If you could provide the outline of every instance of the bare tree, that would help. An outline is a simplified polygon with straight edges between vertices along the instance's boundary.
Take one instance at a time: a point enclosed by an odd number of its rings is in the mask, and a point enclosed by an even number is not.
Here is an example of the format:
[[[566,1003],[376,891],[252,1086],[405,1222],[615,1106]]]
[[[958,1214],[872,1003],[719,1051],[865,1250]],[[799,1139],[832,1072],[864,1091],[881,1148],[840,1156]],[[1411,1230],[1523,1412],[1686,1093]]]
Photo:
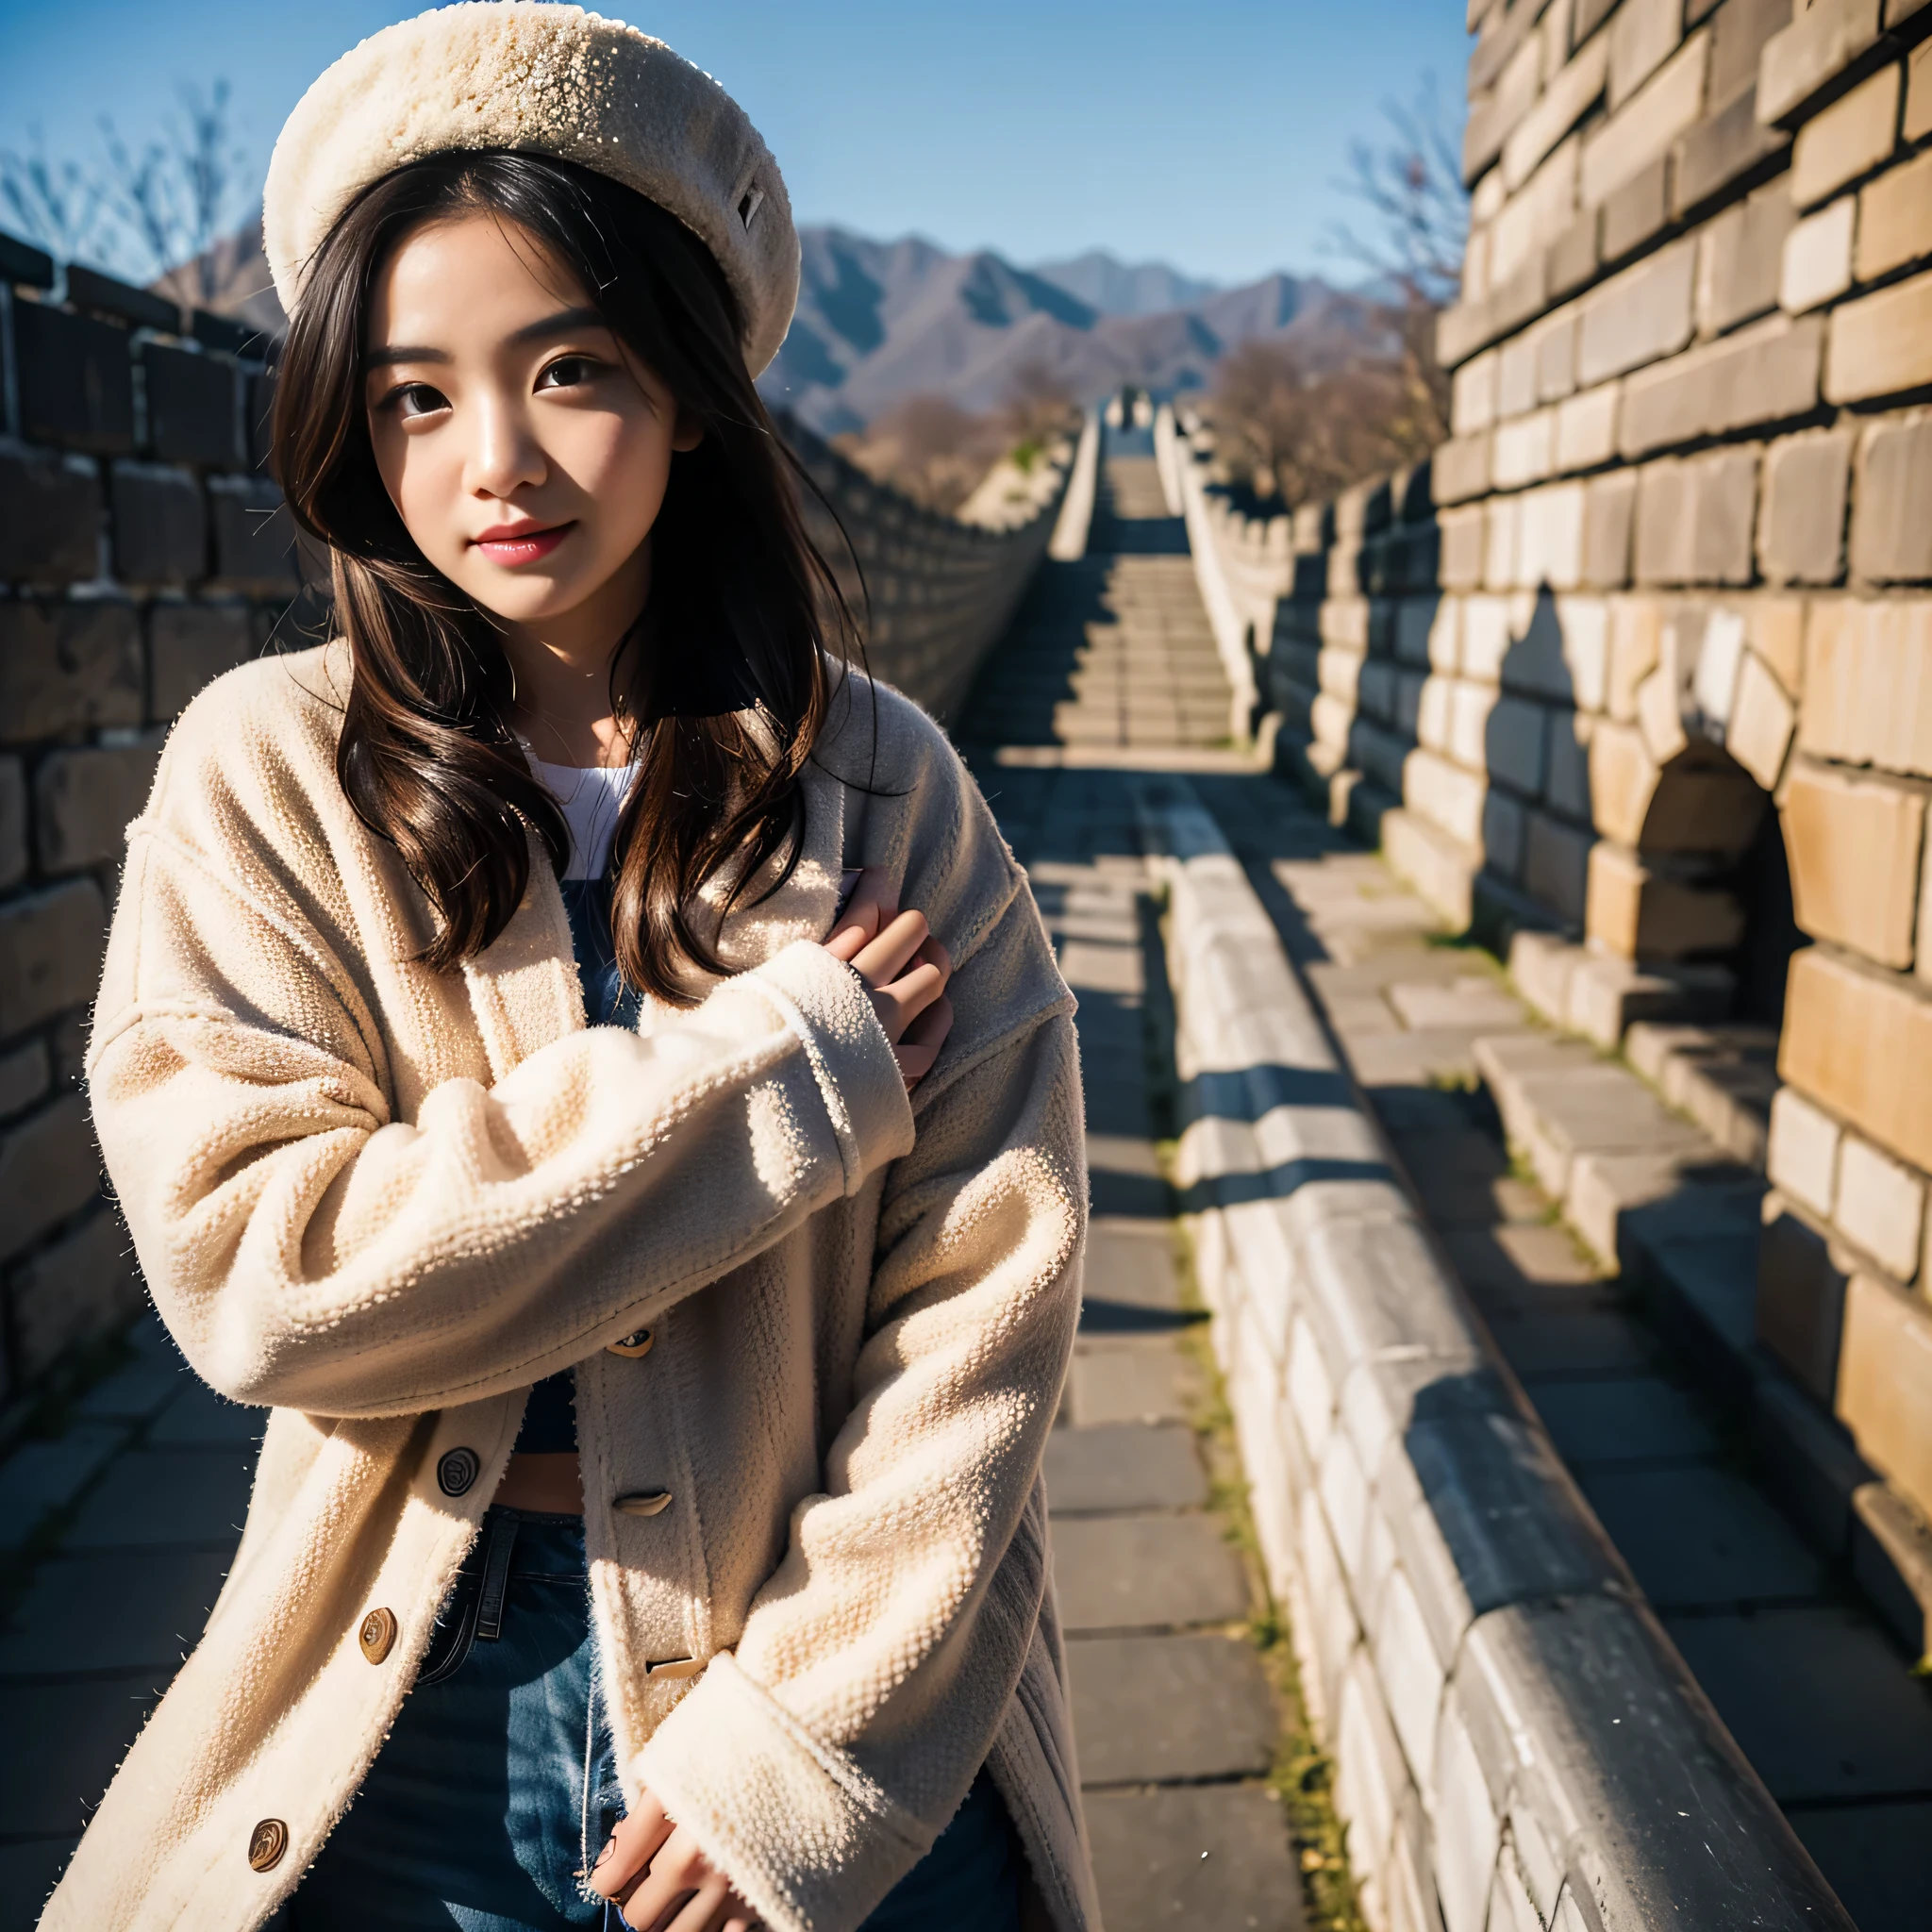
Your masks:
[[[1425,76],[1411,106],[1386,103],[1382,111],[1390,132],[1380,143],[1358,140],[1351,145],[1349,176],[1338,185],[1368,211],[1368,232],[1348,224],[1332,225],[1326,240],[1330,251],[1366,269],[1390,295],[1384,306],[1401,343],[1400,362],[1405,392],[1406,441],[1426,449],[1450,435],[1448,379],[1435,355],[1435,318],[1458,291],[1470,211],[1455,142],[1445,126],[1433,77]]]
[[[108,120],[101,123],[109,167],[106,197],[155,284],[186,304],[209,304],[221,291],[226,275],[223,249],[244,216],[255,180],[230,119],[230,83],[218,77],[208,92],[184,84],[179,92],[186,125],[171,118],[163,124],[162,137],[134,155]]]
[[[1077,404],[1070,387],[1045,361],[1037,358],[1026,360],[1015,371],[1008,385],[1002,414],[1013,445],[1011,452],[1024,469],[1058,435],[1067,429]]]
[[[90,176],[74,161],[56,162],[49,157],[41,125],[30,127],[30,149],[25,156],[13,151],[0,152],[0,204],[25,238],[64,260],[97,252],[104,244],[105,192],[98,180]]]

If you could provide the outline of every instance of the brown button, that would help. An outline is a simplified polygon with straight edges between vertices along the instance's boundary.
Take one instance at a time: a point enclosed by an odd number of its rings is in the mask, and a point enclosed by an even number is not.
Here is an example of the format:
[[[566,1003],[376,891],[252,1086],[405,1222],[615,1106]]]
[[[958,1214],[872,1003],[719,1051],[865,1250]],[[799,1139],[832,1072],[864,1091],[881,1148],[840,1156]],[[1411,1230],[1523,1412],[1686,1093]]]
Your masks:
[[[286,1824],[278,1819],[269,1818],[259,1821],[255,1826],[248,1841],[247,1857],[251,1868],[258,1873],[266,1873],[277,1865],[288,1850],[289,1833]]]
[[[363,1655],[372,1665],[380,1665],[391,1652],[398,1631],[398,1622],[393,1612],[385,1607],[371,1609],[358,1629],[358,1643]]]
[[[617,1356],[632,1358],[641,1357],[651,1351],[654,1341],[653,1330],[645,1326],[608,1345],[606,1351]]]
[[[480,1471],[480,1461],[475,1451],[467,1447],[458,1447],[448,1451],[441,1457],[437,1466],[438,1484],[443,1493],[452,1497],[461,1496],[474,1485]]]
[[[617,1498],[613,1506],[619,1512],[637,1517],[653,1517],[669,1507],[673,1499],[669,1490],[654,1490],[624,1495]]]
[[[700,1673],[704,1666],[700,1660],[687,1657],[646,1663],[644,1669],[647,1677],[673,1680],[688,1678]]]

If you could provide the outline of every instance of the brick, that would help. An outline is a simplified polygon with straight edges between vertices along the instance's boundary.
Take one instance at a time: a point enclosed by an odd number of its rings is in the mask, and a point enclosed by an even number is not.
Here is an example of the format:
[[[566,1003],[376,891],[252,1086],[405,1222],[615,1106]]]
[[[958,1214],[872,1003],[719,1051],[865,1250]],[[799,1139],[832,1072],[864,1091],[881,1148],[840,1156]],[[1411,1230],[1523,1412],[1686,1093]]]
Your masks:
[[[1545,795],[1549,803],[1570,817],[1587,822],[1591,814],[1590,756],[1596,722],[1589,715],[1554,708],[1547,712],[1547,743],[1545,755]]]
[[[1932,152],[1926,152],[1890,170],[1866,185],[1858,194],[1855,274],[1857,281],[1871,281],[1932,253]]]
[[[11,1295],[23,1377],[39,1377],[68,1349],[84,1346],[111,1333],[141,1306],[141,1285],[119,1216],[104,1208],[30,1257],[14,1274]]]
[[[1610,460],[1616,453],[1616,426],[1622,384],[1613,380],[1568,399],[1557,408],[1555,467],[1558,473],[1597,467]]]
[[[1875,42],[1880,28],[1880,0],[1818,0],[1766,43],[1760,58],[1757,84],[1757,112],[1766,124],[1782,123],[1834,80]]]
[[[227,584],[266,593],[295,591],[300,583],[295,556],[295,529],[276,486],[261,477],[222,476],[210,479],[208,489],[216,576]]]
[[[1895,1155],[1923,1169],[1932,1164],[1932,1006],[1894,976],[1859,967],[1820,946],[1809,946],[1792,956],[1778,1072]]]
[[[1583,301],[1578,341],[1578,381],[1585,388],[1675,352],[1687,344],[1691,335],[1697,249],[1695,239],[1687,239],[1612,278]]]
[[[1543,791],[1544,708],[1514,698],[1504,698],[1494,706],[1488,718],[1485,745],[1487,767],[1491,774],[1532,798]]]
[[[63,458],[0,438],[0,580],[20,584],[53,585],[92,579],[99,574],[99,540],[102,502],[98,472],[93,464],[80,458]]]
[[[1878,581],[1904,581],[1932,577],[1932,521],[1925,513],[1932,501],[1932,413],[1915,412],[1872,423],[1865,428],[1858,454],[1858,488],[1852,540],[1852,567],[1857,576]]]
[[[181,307],[167,297],[76,263],[70,263],[66,278],[67,299],[74,307],[100,313],[135,325],[172,333],[179,329],[183,321]]]
[[[1744,914],[1734,894],[1687,884],[1658,874],[1631,851],[1600,841],[1590,850],[1585,926],[1591,941],[1607,946],[1621,958],[1642,960],[1674,960],[1734,949],[1742,934]]]
[[[1816,408],[1824,338],[1823,319],[1775,317],[1626,376],[1619,415],[1619,442],[1623,454],[1632,458],[1674,444],[1810,413]]]
[[[1856,1274],[1847,1288],[1835,1407],[1857,1441],[1860,1453],[1924,1513],[1932,1513],[1932,1315],[1923,1301],[1908,1297],[1872,1276]]]
[[[1552,77],[1541,95],[1509,133],[1502,149],[1502,179],[1512,190],[1521,184],[1570,131],[1602,94],[1608,66],[1609,42],[1600,37],[1588,43]]]
[[[1800,742],[1813,756],[1914,775],[1932,775],[1932,600],[1915,599],[1818,599],[1810,606],[1806,631],[1806,680],[1800,709]]]
[[[1922,42],[1910,54],[1907,63],[1907,91],[1902,127],[1903,139],[1908,142],[1917,142],[1932,131],[1932,42]]]
[[[1750,647],[1774,674],[1788,695],[1796,698],[1803,686],[1803,636],[1805,607],[1800,598],[1759,596],[1751,600],[1747,622]]]
[[[127,330],[106,322],[25,300],[15,300],[12,309],[21,431],[25,438],[107,455],[132,450],[134,441],[134,385]]]
[[[41,761],[34,777],[37,844],[41,867],[50,874],[119,859],[126,824],[139,814],[151,787],[159,746],[153,742],[137,745],[56,750]]]
[[[1683,35],[1684,0],[1624,0],[1612,17],[1608,41],[1608,104],[1613,114],[1680,44]]]
[[[1903,70],[1893,64],[1875,73],[1799,129],[1793,145],[1790,186],[1793,202],[1801,210],[1815,206],[1845,185],[1874,168],[1892,152],[1899,117]]]
[[[1924,275],[1840,306],[1831,312],[1824,390],[1827,401],[1848,404],[1932,383],[1932,273]]]
[[[1723,449],[1690,460],[1667,459],[1645,466],[1641,475],[1635,546],[1635,578],[1640,584],[1745,584],[1753,575],[1753,531],[1756,508],[1757,450]]]
[[[96,727],[128,725],[140,723],[142,681],[137,620],[131,604],[105,599],[70,602],[22,599],[0,602],[0,742],[21,743],[45,738],[72,736]]]
[[[1523,589],[1576,589],[1582,581],[1582,549],[1587,500],[1585,485],[1573,482],[1526,492],[1521,499],[1515,580]]]
[[[1740,668],[1732,715],[1725,732],[1725,748],[1766,791],[1775,791],[1795,729],[1796,709],[1776,680],[1755,652],[1746,656]]]
[[[1520,803],[1504,791],[1492,790],[1485,797],[1481,825],[1481,845],[1487,869],[1513,882],[1521,877],[1524,839],[1524,812]]]
[[[1830,584],[1841,575],[1853,438],[1849,430],[1808,431],[1767,445],[1757,539],[1758,561],[1765,579],[1774,584]]]
[[[1657,599],[1628,597],[1612,600],[1610,656],[1607,708],[1614,718],[1625,723],[1636,720],[1636,691],[1659,661],[1664,610]]]
[[[1757,116],[1755,88],[1748,87],[1684,133],[1672,150],[1671,196],[1673,216],[1681,221],[1789,146],[1790,138],[1784,130],[1765,127]]]
[[[1782,256],[1779,287],[1779,305],[1789,313],[1803,313],[1834,300],[1851,287],[1853,241],[1857,208],[1857,197],[1847,195],[1796,225],[1786,240]]]
[[[1924,796],[1892,784],[1852,776],[1824,766],[1805,764],[1793,771],[1784,802],[1783,822],[1797,923],[1810,936],[1842,944],[1885,966],[1910,966],[1924,815]]]
[[[1548,477],[1553,466],[1555,410],[1544,409],[1500,425],[1492,434],[1492,480],[1496,489],[1512,489]]]
[[[103,954],[106,910],[99,887],[90,878],[76,880],[0,905],[0,1038],[12,1036],[69,1008],[83,1007],[93,998]]]
[[[1592,209],[1574,219],[1551,243],[1545,255],[1546,294],[1551,301],[1563,299],[1594,279],[1599,264],[1600,211]]]
[[[1703,109],[1710,33],[1704,29],[1686,42],[1632,99],[1584,140],[1578,188],[1585,208],[1601,205],[1610,194],[1667,153],[1677,137],[1697,123]]]
[[[1628,847],[1641,844],[1645,819],[1657,789],[1657,772],[1639,731],[1626,724],[1601,720],[1591,735],[1590,749],[1590,790],[1595,828],[1606,837]]]
[[[1456,372],[1452,382],[1452,419],[1455,435],[1463,437],[1489,427],[1496,419],[1500,358],[1498,351],[1491,350],[1472,359]]]
[[[1842,1136],[1839,1123],[1788,1085],[1780,1088],[1772,1102],[1766,1168],[1772,1182],[1789,1195],[1829,1220],[1835,1207],[1839,1151]]]
[[[27,791],[25,768],[19,758],[0,757],[0,888],[9,887],[24,877],[27,869]]]
[[[1490,91],[1479,98],[1473,98],[1464,135],[1462,154],[1464,181],[1471,184],[1499,157],[1509,131],[1517,125],[1534,103],[1541,88],[1541,45],[1532,38],[1519,48]]]
[[[113,464],[109,487],[112,514],[112,552],[114,575],[131,584],[182,584],[205,575],[208,569],[208,524],[201,490],[192,474],[177,468],[123,461]]]
[[[1441,542],[1440,569],[1441,586],[1447,590],[1474,589],[1480,584],[1482,575],[1484,519],[1480,506],[1467,509],[1444,510],[1440,520]]]
[[[1777,305],[1783,242],[1797,220],[1786,179],[1779,178],[1712,219],[1702,231],[1696,302],[1697,327],[1706,335],[1724,333]]]
[[[1516,584],[1517,541],[1521,518],[1520,500],[1512,496],[1492,497],[1485,506],[1485,555],[1484,584],[1491,590],[1507,590]]]
[[[1637,493],[1637,475],[1627,471],[1592,478],[1586,487],[1581,565],[1581,583],[1598,589],[1618,589],[1629,583],[1632,535]]]
[[[148,448],[162,460],[219,468],[229,468],[241,460],[236,407],[236,375],[233,363],[220,358],[148,341],[142,349],[145,386]]]
[[[1594,836],[1534,808],[1527,813],[1523,882],[1531,894],[1565,921],[1580,924],[1584,916],[1587,895],[1589,855]]]
[[[77,1095],[66,1095],[15,1125],[0,1138],[0,1255],[17,1255],[90,1202],[98,1192],[99,1162],[84,1101]]]
[[[1755,93],[1763,46],[1794,18],[1790,0],[1725,0],[1713,20],[1713,44],[1709,80],[1712,100],[1728,101],[1744,92]]]
[[[236,604],[157,604],[150,618],[153,674],[152,717],[160,722],[175,717],[209,680],[249,659],[254,646],[245,607]]]
[[[26,1044],[0,1058],[0,1115],[11,1116],[43,1096],[51,1083],[50,1066],[45,1041],[34,1039]]]
[[[1897,1280],[1908,1283],[1918,1268],[1924,1216],[1925,1190],[1924,1178],[1896,1162],[1850,1132],[1841,1141],[1834,1219],[1839,1229]]]
[[[1849,1252],[1828,1241],[1774,1193],[1765,1200],[1765,1224],[1758,1254],[1757,1321],[1758,1337],[1816,1397],[1828,1406],[1833,1399],[1837,1376],[1844,1299],[1851,1260]]]

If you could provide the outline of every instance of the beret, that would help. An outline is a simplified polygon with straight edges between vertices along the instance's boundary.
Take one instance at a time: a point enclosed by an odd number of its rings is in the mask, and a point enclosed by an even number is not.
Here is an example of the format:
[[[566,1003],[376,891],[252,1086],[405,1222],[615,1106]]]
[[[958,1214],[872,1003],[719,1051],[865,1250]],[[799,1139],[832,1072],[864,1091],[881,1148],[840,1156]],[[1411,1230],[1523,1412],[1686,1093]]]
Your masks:
[[[553,0],[466,0],[389,26],[362,42],[321,75],[300,101],[276,141],[263,191],[263,242],[278,296],[289,314],[296,310],[307,268],[340,216],[363,189],[402,165],[445,150],[502,149],[548,155],[592,169],[635,189],[678,219],[705,243],[719,264],[744,317],[743,355],[754,376],[771,363],[786,334],[797,298],[801,257],[787,193],[775,162],[743,112],[718,83],[663,44],[625,25]]]

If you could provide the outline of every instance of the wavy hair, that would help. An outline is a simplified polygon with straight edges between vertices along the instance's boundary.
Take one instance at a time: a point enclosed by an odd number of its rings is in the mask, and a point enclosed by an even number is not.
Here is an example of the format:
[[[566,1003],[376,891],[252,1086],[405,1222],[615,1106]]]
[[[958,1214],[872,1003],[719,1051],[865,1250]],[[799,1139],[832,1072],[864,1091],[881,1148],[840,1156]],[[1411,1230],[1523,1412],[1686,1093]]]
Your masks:
[[[797,863],[804,833],[803,771],[827,715],[834,662],[858,649],[858,630],[831,569],[803,528],[793,480],[803,473],[776,432],[742,360],[740,310],[706,246],[664,209],[614,180],[552,158],[497,151],[442,152],[402,167],[362,192],[317,251],[279,362],[273,424],[274,465],[295,520],[331,548],[336,620],[354,665],[336,761],[341,788],[366,825],[395,847],[439,915],[422,959],[444,972],[487,947],[505,928],[527,887],[533,831],[560,875],[569,847],[564,819],[510,730],[511,673],[494,620],[428,563],[408,535],[377,471],[364,404],[366,317],[376,278],[399,243],[427,222],[484,210],[515,225],[578,280],[610,328],[704,427],[696,448],[677,455],[654,536],[648,605],[612,659],[612,710],[628,727],[635,775],[612,841],[612,925],[618,961],[627,981],[669,1001],[689,1004],[687,965],[721,973],[713,934],[691,913],[699,889],[730,867],[726,908],[762,876],[774,891]]]

